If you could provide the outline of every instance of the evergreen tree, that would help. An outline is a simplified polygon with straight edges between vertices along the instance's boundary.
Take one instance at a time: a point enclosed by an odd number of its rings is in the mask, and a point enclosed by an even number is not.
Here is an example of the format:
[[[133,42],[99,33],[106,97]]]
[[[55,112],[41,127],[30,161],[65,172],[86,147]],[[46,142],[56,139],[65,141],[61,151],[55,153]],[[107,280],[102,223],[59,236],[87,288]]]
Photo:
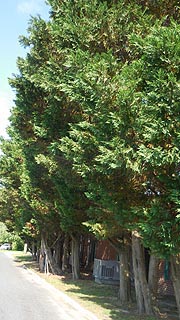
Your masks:
[[[133,248],[134,252],[142,253],[141,237],[152,252],[162,256],[170,257],[175,270],[177,266],[174,259],[175,255],[179,253],[179,132],[179,9],[179,5],[177,0],[151,1],[96,1],[49,0],[52,9],[50,19],[47,23],[40,18],[32,18],[28,29],[29,35],[21,38],[21,43],[30,50],[25,59],[18,59],[19,74],[9,81],[16,92],[16,100],[11,119],[11,128],[20,149],[23,163],[16,171],[22,169],[17,179],[18,191],[17,201],[24,199],[33,212],[32,216],[41,234],[43,246],[49,256],[49,263],[54,272],[58,271],[50,254],[50,242],[54,242],[58,234],[63,230],[71,235],[73,246],[73,273],[75,278],[79,276],[78,253],[78,239],[80,234],[87,231],[86,226],[107,237],[122,236],[124,244],[125,236],[132,230]],[[140,312],[153,313],[146,279],[138,279],[137,297]],[[11,186],[16,181],[16,174],[12,177],[12,173],[7,177],[12,178]],[[11,192],[15,192],[14,188],[10,187]],[[176,292],[179,309],[180,303]],[[15,160],[14,155],[10,162]],[[7,192],[8,187],[2,190]]]

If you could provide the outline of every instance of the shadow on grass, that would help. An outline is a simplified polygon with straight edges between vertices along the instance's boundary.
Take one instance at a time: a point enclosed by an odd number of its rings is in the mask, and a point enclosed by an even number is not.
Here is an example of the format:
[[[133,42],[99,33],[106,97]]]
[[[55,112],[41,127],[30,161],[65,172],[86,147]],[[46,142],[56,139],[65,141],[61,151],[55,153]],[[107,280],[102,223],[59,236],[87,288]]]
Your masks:
[[[14,261],[17,262],[33,262],[32,257],[31,255],[15,255]]]
[[[32,260],[32,256],[28,254],[26,255],[22,253],[16,254],[14,260],[19,263],[23,264],[27,268],[29,268],[33,270],[50,283],[58,289],[63,291],[68,294],[72,297],[76,298],[80,302],[84,302],[86,307],[92,312],[98,316],[99,312],[98,305],[102,312],[102,320],[109,320],[149,320],[162,319],[171,320],[178,319],[176,315],[172,317],[172,314],[168,317],[164,311],[161,317],[145,316],[141,316],[137,314],[136,306],[135,302],[128,305],[120,305],[118,299],[118,286],[107,285],[101,284],[97,284],[92,277],[92,275],[83,273],[81,275],[81,280],[72,280],[71,274],[67,274],[62,276],[51,275],[47,276],[39,272],[38,263]]]
[[[38,274],[39,269],[37,261],[35,261],[32,259],[32,255],[29,253],[26,254],[22,252],[23,253],[14,253],[14,257],[13,258],[15,262],[20,266],[18,267],[23,267],[31,269],[37,272]]]
[[[69,288],[65,291],[79,297],[82,301],[91,302],[100,306],[107,311],[107,319],[118,320],[154,320],[158,318],[156,317],[141,316],[137,314],[136,305],[135,303],[131,303],[126,305],[120,305],[118,299],[118,286],[99,284],[95,283],[95,282],[92,278],[87,280],[83,275],[83,279],[74,281],[66,276],[59,281],[63,281]]]

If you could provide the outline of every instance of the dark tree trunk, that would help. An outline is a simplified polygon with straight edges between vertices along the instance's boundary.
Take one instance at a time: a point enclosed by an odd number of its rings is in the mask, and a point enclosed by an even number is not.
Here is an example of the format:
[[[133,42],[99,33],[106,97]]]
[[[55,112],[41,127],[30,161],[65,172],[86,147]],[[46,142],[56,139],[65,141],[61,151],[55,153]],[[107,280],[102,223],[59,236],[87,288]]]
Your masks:
[[[72,270],[72,274],[73,280],[76,280],[80,278],[80,271],[79,254],[79,243],[80,245],[79,237],[77,236],[72,235],[72,247],[71,256]]]
[[[178,310],[179,318],[180,320],[180,254],[179,254],[175,256],[171,256],[170,260],[171,266],[171,270],[172,278],[174,289],[176,300]]]
[[[144,313],[148,315],[150,315],[154,314],[152,302],[151,295],[148,285],[146,276],[145,261],[144,252],[144,248],[141,242],[141,240],[138,233],[136,232],[132,232],[132,247],[133,267],[135,283],[135,288],[137,304],[139,314],[143,314]]]
[[[68,272],[69,270],[69,265],[70,251],[69,253],[70,249],[70,238],[68,234],[65,234],[63,246],[63,250],[62,263],[62,271],[64,272]]]
[[[86,261],[85,268],[87,271],[91,271],[93,270],[93,266],[95,253],[95,248],[96,240],[91,237],[89,240],[89,242],[87,248],[87,257]]]
[[[130,301],[131,301],[131,290],[130,279],[130,275],[129,256],[129,246],[128,246],[123,249],[122,249],[119,256],[120,256],[120,280],[119,299],[121,304],[126,303]]]
[[[54,244],[53,259],[54,257],[55,262],[60,268],[61,270],[62,268],[62,263],[63,247],[63,243],[62,238],[59,237]]]
[[[41,273],[45,272],[45,262],[46,258],[45,255],[46,257],[45,250],[44,239],[45,238],[41,237],[41,244],[39,256],[39,268],[40,272],[43,272]]]

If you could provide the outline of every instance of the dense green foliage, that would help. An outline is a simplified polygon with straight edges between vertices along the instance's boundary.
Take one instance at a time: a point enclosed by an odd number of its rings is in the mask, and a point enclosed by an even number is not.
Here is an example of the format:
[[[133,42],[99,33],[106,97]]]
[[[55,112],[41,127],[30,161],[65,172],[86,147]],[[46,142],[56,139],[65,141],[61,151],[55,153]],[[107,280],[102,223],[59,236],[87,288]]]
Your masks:
[[[88,1],[84,0],[73,1],[48,0],[51,7],[50,19],[47,23],[39,17],[30,19],[27,38],[22,36],[20,42],[24,47],[30,49],[25,59],[19,58],[17,62],[19,73],[9,81],[16,94],[15,106],[12,112],[9,133],[12,140],[2,141],[1,172],[1,198],[0,205],[1,219],[24,236],[38,239],[40,233],[47,233],[52,243],[62,230],[71,234],[87,232],[87,227],[97,235],[107,237],[118,236],[122,229],[132,230],[137,229],[141,234],[147,246],[160,255],[166,256],[178,252],[180,243],[179,233],[180,229],[179,170],[180,157],[179,146],[179,124],[180,92],[179,88],[180,68],[179,62],[180,50],[179,40],[180,36],[178,1],[125,1]]]

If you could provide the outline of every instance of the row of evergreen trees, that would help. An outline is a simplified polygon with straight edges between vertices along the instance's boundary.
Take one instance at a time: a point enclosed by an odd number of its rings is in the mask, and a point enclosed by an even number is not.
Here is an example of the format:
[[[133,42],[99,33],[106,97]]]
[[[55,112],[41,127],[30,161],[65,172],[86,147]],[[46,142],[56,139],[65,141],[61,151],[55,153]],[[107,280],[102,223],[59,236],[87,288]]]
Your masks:
[[[139,312],[153,313],[151,305],[151,296],[145,274],[143,279],[138,279],[139,274],[143,275],[141,265],[142,241],[154,256],[161,257],[171,260],[178,308],[180,309],[180,277],[177,280],[180,242],[180,201],[179,197],[180,177],[180,87],[180,66],[179,62],[180,50],[179,1],[175,0],[131,0],[91,0],[48,0],[51,9],[48,23],[39,17],[32,18],[29,24],[27,37],[21,36],[20,43],[28,50],[25,59],[18,58],[17,62],[19,73],[9,81],[16,94],[15,105],[12,110],[8,132],[11,139],[1,141],[1,196],[0,205],[1,219],[11,229],[15,229],[25,238],[39,240],[47,255],[51,270],[56,273],[60,272],[58,264],[53,259],[51,248],[62,235],[69,235],[72,240],[72,261],[74,277],[78,278],[78,240],[80,235],[89,232],[94,234],[98,238],[118,239],[118,247],[123,265],[121,275],[121,300],[129,300],[127,272],[129,243],[132,241],[135,281]]]

